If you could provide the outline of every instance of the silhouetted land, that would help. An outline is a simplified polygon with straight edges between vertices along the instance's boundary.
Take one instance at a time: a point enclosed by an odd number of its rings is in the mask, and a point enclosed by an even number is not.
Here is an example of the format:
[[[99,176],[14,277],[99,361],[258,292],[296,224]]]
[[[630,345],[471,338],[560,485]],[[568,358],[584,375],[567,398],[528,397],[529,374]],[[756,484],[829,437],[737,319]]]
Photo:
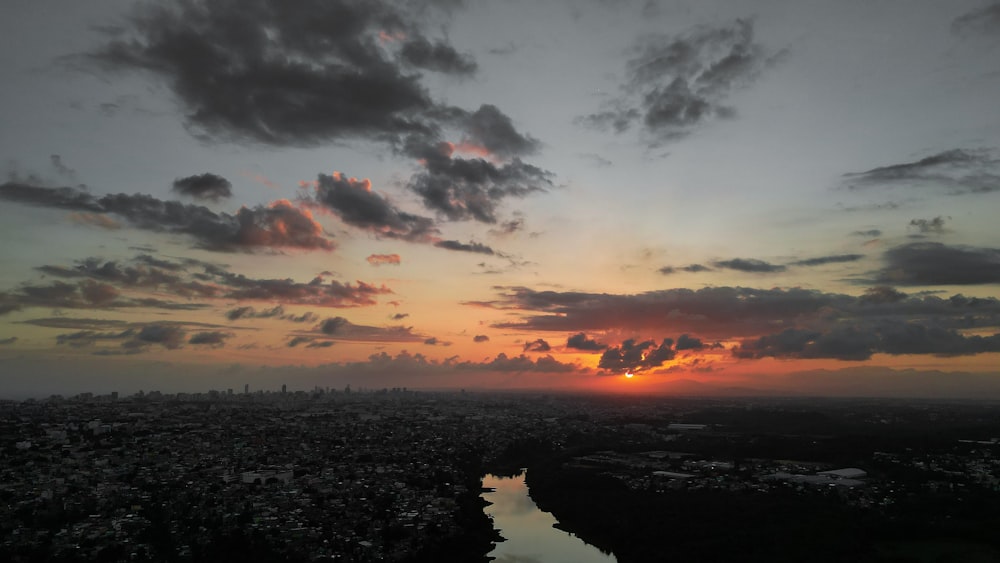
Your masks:
[[[641,398],[527,394],[418,393],[401,390],[356,393],[317,391],[310,393],[160,395],[156,393],[124,398],[84,396],[0,404],[0,555],[4,561],[484,561],[496,537],[478,492],[483,473],[510,474],[525,466],[532,499],[585,541],[613,552],[621,563],[656,561],[851,561],[874,562],[1000,561],[1000,410],[996,405],[971,402]]]

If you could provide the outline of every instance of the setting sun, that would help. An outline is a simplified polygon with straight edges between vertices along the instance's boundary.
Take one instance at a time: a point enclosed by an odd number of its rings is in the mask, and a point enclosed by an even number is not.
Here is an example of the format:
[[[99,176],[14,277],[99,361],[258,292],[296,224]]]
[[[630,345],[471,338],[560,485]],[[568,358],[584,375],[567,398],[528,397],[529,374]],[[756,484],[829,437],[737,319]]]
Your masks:
[[[634,373],[628,371],[625,373],[625,377],[630,379],[634,377]]]

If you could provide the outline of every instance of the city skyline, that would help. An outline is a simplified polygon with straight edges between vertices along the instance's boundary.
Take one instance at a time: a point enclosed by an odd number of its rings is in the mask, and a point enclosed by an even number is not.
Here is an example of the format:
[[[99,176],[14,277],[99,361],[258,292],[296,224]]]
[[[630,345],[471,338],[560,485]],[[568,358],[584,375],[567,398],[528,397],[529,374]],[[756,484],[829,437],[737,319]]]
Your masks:
[[[491,2],[468,0],[135,3],[111,0],[93,4],[14,2],[0,26],[8,44],[0,59],[9,86],[0,95],[0,152],[7,166],[0,187],[3,270],[0,274],[0,361],[4,399],[81,392],[282,388],[538,389],[570,391],[1000,398],[1000,232],[994,226],[1000,188],[1000,65],[1000,3],[979,1],[882,3],[618,1]]]

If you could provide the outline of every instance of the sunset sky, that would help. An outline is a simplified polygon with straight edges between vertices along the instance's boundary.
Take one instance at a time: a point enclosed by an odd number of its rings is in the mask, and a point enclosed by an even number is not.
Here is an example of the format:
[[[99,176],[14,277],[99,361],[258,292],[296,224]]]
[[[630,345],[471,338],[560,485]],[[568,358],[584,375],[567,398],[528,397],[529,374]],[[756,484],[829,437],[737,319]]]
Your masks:
[[[463,0],[187,0],[175,2],[11,0],[0,23],[0,152],[5,168],[0,191],[0,399],[110,391],[311,388],[476,388],[686,393],[755,393],[1000,398],[1000,3],[977,0],[792,1]]]

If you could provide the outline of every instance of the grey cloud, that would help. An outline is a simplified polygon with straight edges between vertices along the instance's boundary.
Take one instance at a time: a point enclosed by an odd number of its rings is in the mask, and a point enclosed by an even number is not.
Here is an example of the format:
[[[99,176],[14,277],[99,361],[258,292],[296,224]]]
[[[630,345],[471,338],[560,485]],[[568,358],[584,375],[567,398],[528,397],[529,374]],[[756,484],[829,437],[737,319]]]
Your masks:
[[[311,349],[322,348],[328,348],[334,346],[336,342],[329,340],[325,340],[321,341],[312,341],[308,343],[306,347]]]
[[[315,197],[317,202],[334,213],[349,225],[367,230],[379,236],[416,242],[426,242],[434,238],[438,231],[432,219],[407,213],[398,209],[385,197],[372,190],[369,180],[358,180],[335,173],[331,175],[319,174]]]
[[[941,243],[925,242],[917,242],[894,247],[884,253],[885,267],[876,275],[880,283],[904,285],[970,285],[1000,283],[1000,249],[963,246],[949,246]]]
[[[206,173],[199,175],[194,175],[176,179],[173,183],[172,189],[176,192],[197,199],[214,201],[214,202],[231,197],[232,193],[232,185],[226,178],[210,173]]]
[[[491,154],[503,158],[508,158],[536,153],[540,146],[538,140],[517,131],[510,117],[506,115],[496,106],[489,104],[482,104],[478,110],[468,115],[464,123],[467,136],[465,141],[484,148]]]
[[[440,248],[457,251],[493,255],[497,253],[490,247],[481,243],[474,242],[466,243],[462,243],[458,241],[450,240],[443,240],[435,243],[434,246]]]
[[[205,345],[213,347],[221,347],[225,345],[226,340],[234,336],[232,333],[221,331],[205,331],[194,334],[189,338],[188,343],[194,345]]]
[[[888,187],[898,185],[911,187],[924,186],[934,189],[943,190],[955,195],[993,192],[1000,190],[1000,157],[995,149],[954,149],[932,155],[912,162],[878,167],[863,172],[844,174],[847,187],[855,190],[874,187]]]
[[[551,350],[551,346],[543,339],[540,338],[533,341],[525,343],[522,349],[527,352],[547,352]]]
[[[362,138],[391,141],[402,133],[431,133],[437,129],[435,114],[449,109],[431,100],[418,75],[404,70],[404,62],[441,67],[453,48],[438,40],[429,53],[419,53],[419,47],[403,48],[398,60],[391,45],[381,46],[379,35],[405,35],[412,46],[427,40],[418,26],[420,15],[407,10],[407,3],[381,2],[253,0],[239,3],[211,0],[197,3],[145,4],[135,10],[122,34],[114,35],[86,59],[112,71],[145,71],[164,80],[185,108],[189,127],[198,137],[273,145],[312,146],[339,139]],[[458,55],[451,66],[466,60]]]
[[[168,349],[177,349],[181,347],[186,332],[181,328],[177,326],[164,324],[152,324],[142,327],[132,340],[125,341],[122,346],[126,348],[135,348],[142,347],[153,344],[158,344]]]
[[[9,182],[0,185],[0,199],[38,206],[72,210],[100,214],[111,214],[125,219],[132,227],[150,231],[182,234],[195,238],[198,247],[208,250],[230,252],[239,250],[250,251],[259,249],[290,248],[332,250],[335,246],[325,235],[321,227],[308,213],[283,200],[276,201],[267,206],[243,207],[234,215],[226,213],[216,213],[203,206],[161,200],[145,194],[111,194],[98,197],[81,189],[64,187],[52,188]]]
[[[944,225],[945,225],[945,217],[937,216],[932,219],[914,219],[910,221],[909,226],[916,228],[919,233],[924,234],[934,234],[939,235],[948,232]]]
[[[683,334],[678,337],[675,348],[677,351],[688,350],[699,350],[705,347],[700,339],[692,337],[687,334]]]
[[[623,88],[626,94],[611,101],[600,111],[581,117],[578,121],[583,124],[620,133],[639,123],[651,137],[653,146],[685,136],[711,120],[732,117],[736,111],[725,103],[734,90],[753,82],[763,70],[775,62],[782,53],[771,53],[754,39],[753,21],[738,20],[729,27],[700,27],[676,37],[657,35],[644,37],[636,48],[637,53],[627,64],[627,81]]]
[[[453,221],[472,220],[492,224],[497,222],[497,208],[503,200],[512,197],[518,198],[550,188],[552,173],[515,158],[508,163],[497,164],[481,158],[463,158],[453,156],[454,147],[447,143],[431,143],[415,140],[407,144],[407,153],[421,161],[426,169],[411,176],[408,185],[409,189],[421,196],[424,206]],[[513,142],[509,139],[495,141],[507,147]]]
[[[442,73],[458,75],[473,75],[479,66],[470,55],[457,52],[452,46],[442,41],[431,42],[422,36],[404,43],[400,51],[401,58],[407,63],[412,66]]]
[[[490,340],[489,336],[485,335],[476,335],[473,337],[473,341],[477,343],[487,342]]]
[[[785,271],[785,266],[772,264],[758,259],[747,259],[738,258],[730,260],[718,261],[713,263],[716,267],[723,268],[750,273],[775,273]]]
[[[850,361],[861,361],[869,359],[876,353],[895,355],[931,355],[947,357],[993,352],[1000,352],[1000,334],[985,337],[976,335],[966,336],[954,329],[930,326],[917,322],[905,322],[886,320],[871,326],[857,327],[837,327],[824,331],[788,329],[780,333],[767,335],[751,342],[744,341],[733,353],[739,358],[759,358],[763,357],[815,359],[822,358]]]
[[[550,355],[542,356],[534,360],[522,354],[516,357],[509,357],[504,353],[500,353],[492,361],[480,363],[466,362],[455,364],[457,369],[468,369],[484,371],[509,372],[530,372],[553,373],[564,373],[577,371],[577,366],[560,362]]]
[[[951,29],[953,33],[964,36],[973,35],[996,35],[1000,34],[1000,3],[995,2],[979,9],[962,15],[956,18],[952,23]]]
[[[805,259],[792,262],[790,265],[797,266],[817,266],[835,263],[843,263],[854,262],[862,259],[865,255],[857,254],[845,254],[843,255],[834,255]]]
[[[18,341],[18,337],[14,336],[16,337],[9,337],[4,339],[0,339],[0,345],[9,345],[14,343]]]
[[[315,327],[314,331],[335,340],[343,340],[369,342],[423,342],[428,338],[412,332],[412,328],[400,326],[380,327],[355,324],[342,317],[331,317],[323,320]]]
[[[586,334],[582,332],[569,336],[567,339],[566,347],[568,348],[587,351],[598,351],[606,349],[607,345],[596,341],[596,340],[587,338]]]
[[[562,332],[619,330],[642,333],[663,334],[682,326],[690,333],[715,340],[753,337],[782,331],[790,325],[822,331],[834,326],[870,326],[884,319],[932,322],[934,326],[959,329],[1000,326],[1000,302],[996,299],[972,298],[957,295],[944,299],[931,295],[906,295],[887,287],[871,288],[861,297],[796,288],[784,289],[762,289],[735,287],[710,287],[697,290],[679,289],[652,291],[629,295],[571,292],[537,291],[522,287],[500,288],[500,298],[492,302],[481,302],[476,305],[522,312],[520,320],[497,323],[494,327],[507,329]]]
[[[878,229],[871,229],[869,230],[863,230],[855,231],[851,233],[852,236],[856,236],[870,238],[878,237],[882,235],[882,231]]]

